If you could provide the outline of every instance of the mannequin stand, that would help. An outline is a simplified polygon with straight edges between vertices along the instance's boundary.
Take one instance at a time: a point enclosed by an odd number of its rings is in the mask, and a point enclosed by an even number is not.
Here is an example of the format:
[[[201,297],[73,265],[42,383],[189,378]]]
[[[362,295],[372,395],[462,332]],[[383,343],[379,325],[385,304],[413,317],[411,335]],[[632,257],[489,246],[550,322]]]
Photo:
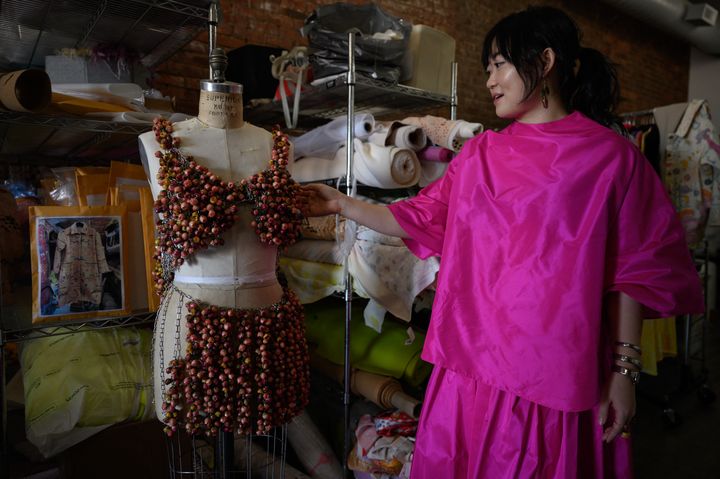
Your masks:
[[[287,425],[274,429],[270,435],[247,435],[235,437],[232,433],[221,433],[215,439],[202,436],[191,436],[183,431],[166,438],[166,443],[171,479],[193,478],[200,479],[249,479],[256,477],[279,479],[286,477],[287,434]]]

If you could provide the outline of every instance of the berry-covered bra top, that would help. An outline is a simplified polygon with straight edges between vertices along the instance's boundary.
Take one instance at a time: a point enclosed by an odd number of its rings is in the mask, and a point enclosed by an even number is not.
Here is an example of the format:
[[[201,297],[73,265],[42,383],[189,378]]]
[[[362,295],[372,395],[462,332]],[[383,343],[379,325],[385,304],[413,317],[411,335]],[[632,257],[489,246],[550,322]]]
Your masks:
[[[224,245],[222,234],[233,226],[237,218],[236,214],[241,204],[252,203],[254,220],[251,225],[255,230],[261,242],[271,245],[289,246],[299,239],[303,216],[297,206],[296,192],[297,184],[291,177],[287,169],[290,146],[288,138],[277,127],[273,132],[273,147],[269,167],[265,170],[239,182],[225,181],[197,162],[191,156],[185,157],[179,148],[181,139],[173,137],[173,127],[170,121],[158,117],[154,122],[153,130],[161,150],[156,153],[160,166],[157,177],[161,190],[155,202],[155,210],[158,217],[156,242],[154,279],[156,291],[161,297],[173,280],[174,273],[186,259],[198,251],[213,246]]]

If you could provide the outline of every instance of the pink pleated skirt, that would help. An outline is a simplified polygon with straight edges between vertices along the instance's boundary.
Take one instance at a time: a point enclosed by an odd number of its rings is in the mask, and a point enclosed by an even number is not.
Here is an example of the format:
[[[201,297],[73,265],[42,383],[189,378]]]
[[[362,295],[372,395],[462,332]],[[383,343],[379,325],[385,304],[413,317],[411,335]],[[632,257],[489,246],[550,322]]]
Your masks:
[[[631,439],[618,436],[610,445],[602,442],[602,431],[597,422],[597,409],[580,412],[565,412],[545,407],[435,365],[427,390],[420,420],[411,471],[411,479],[526,479],[569,479],[632,478]]]

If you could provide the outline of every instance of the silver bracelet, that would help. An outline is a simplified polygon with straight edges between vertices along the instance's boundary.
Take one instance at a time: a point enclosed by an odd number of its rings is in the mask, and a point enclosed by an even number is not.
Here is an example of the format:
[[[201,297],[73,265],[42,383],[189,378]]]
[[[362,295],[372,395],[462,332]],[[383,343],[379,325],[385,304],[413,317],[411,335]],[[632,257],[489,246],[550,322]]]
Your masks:
[[[614,365],[612,371],[627,377],[631,381],[633,385],[636,385],[639,381],[640,374],[639,371],[634,371],[624,367],[618,365]]]
[[[643,369],[642,368],[642,363],[640,359],[631,357],[623,354],[614,353],[614,359],[634,366],[639,370]]]
[[[628,348],[633,350],[639,354],[642,354],[641,348],[638,346],[634,344],[626,342],[616,341],[615,346],[623,347]]]

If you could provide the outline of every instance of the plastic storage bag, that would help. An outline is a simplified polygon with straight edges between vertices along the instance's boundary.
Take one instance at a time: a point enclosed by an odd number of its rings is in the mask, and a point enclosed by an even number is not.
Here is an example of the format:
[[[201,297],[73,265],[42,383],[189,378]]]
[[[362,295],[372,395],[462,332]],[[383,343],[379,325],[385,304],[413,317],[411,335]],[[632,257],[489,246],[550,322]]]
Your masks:
[[[46,458],[54,455],[116,423],[128,420],[147,420],[155,416],[152,401],[152,366],[150,361],[151,331],[131,328],[118,328],[35,339],[26,343],[22,350],[21,361],[25,394],[25,413],[27,437]]]
[[[374,4],[356,5],[337,3],[318,7],[306,20],[301,32],[303,36],[307,36],[311,47],[314,51],[310,58],[316,78],[326,76],[347,70],[348,33],[353,31],[358,33],[355,42],[355,57],[357,70],[375,78],[397,81],[400,77],[400,69],[408,47],[412,25],[405,20],[389,15]]]

